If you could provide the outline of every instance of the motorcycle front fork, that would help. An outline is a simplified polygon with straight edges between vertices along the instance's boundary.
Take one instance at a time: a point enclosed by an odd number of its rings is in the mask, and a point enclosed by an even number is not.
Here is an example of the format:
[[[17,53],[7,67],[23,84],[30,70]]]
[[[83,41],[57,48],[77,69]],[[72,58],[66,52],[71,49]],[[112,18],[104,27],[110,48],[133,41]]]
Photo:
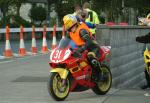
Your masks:
[[[92,73],[92,80],[95,80],[93,81],[98,82],[102,80],[103,78],[104,73],[103,73],[102,69],[101,71],[97,69],[93,68]],[[99,69],[100,69],[100,68],[99,67]]]

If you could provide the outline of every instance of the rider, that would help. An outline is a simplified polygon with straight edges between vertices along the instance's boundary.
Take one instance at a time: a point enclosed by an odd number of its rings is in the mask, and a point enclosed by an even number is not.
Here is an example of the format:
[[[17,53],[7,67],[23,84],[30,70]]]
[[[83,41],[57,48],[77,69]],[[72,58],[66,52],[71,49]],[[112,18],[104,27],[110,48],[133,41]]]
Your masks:
[[[145,45],[149,51],[150,49],[150,33],[147,34],[143,36],[140,36],[136,37],[136,41],[141,43],[145,43]],[[145,76],[147,84],[148,85],[144,85],[140,88],[145,89],[150,88],[150,78],[148,74],[147,74],[145,70]],[[144,49],[145,51],[145,48]]]
[[[78,22],[75,16],[71,14],[67,14],[69,15],[65,15],[63,19],[64,24],[65,28],[68,32],[69,33],[68,36],[78,47],[76,51],[74,52],[78,54],[79,54],[83,52],[84,50],[88,50],[89,52],[88,51],[88,55],[87,57],[88,61],[93,68],[98,72],[95,73],[98,73],[98,77],[102,78],[103,76],[102,77],[102,72],[100,68],[100,63],[97,59],[97,57],[100,57],[99,51],[99,47],[96,41],[92,39],[92,35],[89,28],[88,28],[86,24],[82,22]],[[94,78],[98,80],[100,79],[96,78]]]

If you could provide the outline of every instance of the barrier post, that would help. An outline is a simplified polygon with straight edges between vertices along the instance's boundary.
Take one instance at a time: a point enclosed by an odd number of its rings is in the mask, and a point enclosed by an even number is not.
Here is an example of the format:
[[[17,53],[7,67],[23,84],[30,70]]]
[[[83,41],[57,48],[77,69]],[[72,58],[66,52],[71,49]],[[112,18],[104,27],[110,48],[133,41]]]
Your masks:
[[[47,53],[48,51],[47,43],[46,38],[46,26],[44,24],[43,31],[43,40],[42,49],[42,53]]]
[[[54,25],[53,35],[52,46],[51,45],[52,49],[55,49],[57,44],[56,37],[56,25]]]
[[[9,42],[10,36],[10,29],[7,25],[6,28],[6,40],[4,53],[3,53],[5,57],[12,57],[13,55],[11,48],[10,41]]]
[[[35,35],[35,26],[32,26],[32,47],[31,48],[32,54],[36,54],[37,52],[36,42]]]
[[[25,56],[26,54],[26,49],[25,48],[23,36],[24,30],[23,26],[21,24],[20,29],[20,45],[19,52],[19,56]]]

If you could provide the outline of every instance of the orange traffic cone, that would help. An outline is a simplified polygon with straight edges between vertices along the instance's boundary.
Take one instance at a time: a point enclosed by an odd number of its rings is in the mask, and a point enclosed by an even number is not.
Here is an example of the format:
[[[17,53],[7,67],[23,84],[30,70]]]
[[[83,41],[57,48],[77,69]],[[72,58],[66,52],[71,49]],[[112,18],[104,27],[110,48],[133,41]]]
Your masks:
[[[22,25],[20,28],[20,45],[19,52],[19,56],[25,56],[26,55],[26,51],[24,43],[23,35],[24,29]]]
[[[56,25],[54,25],[53,38],[52,45],[52,49],[55,49],[57,44],[56,37]]]
[[[62,32],[62,38],[65,38],[65,27],[63,25]]]
[[[10,39],[9,35],[10,36],[9,32],[10,34],[10,29],[7,25],[6,27],[6,40],[5,49],[4,53],[3,53],[5,57],[12,57],[13,55],[11,48],[9,39]]]
[[[35,35],[35,26],[32,26],[32,47],[31,48],[32,54],[36,54],[37,52],[36,42]]]
[[[42,49],[42,53],[47,53],[48,51],[47,43],[46,38],[46,26],[44,26],[43,35],[43,40]]]

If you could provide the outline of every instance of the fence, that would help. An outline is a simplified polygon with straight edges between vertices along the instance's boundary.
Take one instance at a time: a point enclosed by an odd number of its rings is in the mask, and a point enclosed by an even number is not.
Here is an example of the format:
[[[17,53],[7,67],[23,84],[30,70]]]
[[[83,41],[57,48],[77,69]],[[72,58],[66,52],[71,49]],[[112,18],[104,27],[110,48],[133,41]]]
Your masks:
[[[17,36],[19,32],[20,34],[20,28],[10,28],[10,32],[12,35],[11,36],[17,35],[15,36]],[[6,28],[2,28],[1,30],[0,28],[0,40],[5,39]],[[30,37],[33,30],[31,29],[33,28],[24,28],[24,33],[29,33]],[[35,32],[38,33],[43,32],[44,28],[42,27],[38,27],[40,28],[35,28]],[[48,32],[52,32],[53,30],[53,28],[49,28],[49,27],[45,30]],[[57,27],[56,31],[61,32],[62,31],[62,27]],[[15,40],[17,38],[13,37],[11,38]],[[38,34],[37,33],[37,35],[38,35]],[[28,38],[29,38],[29,37],[28,36]],[[37,36],[37,38],[38,38],[38,37]]]
[[[37,53],[38,52],[37,48],[38,49],[36,45],[36,33],[39,32],[42,36],[43,40],[41,44],[42,44],[41,51],[41,53],[47,53],[49,49],[53,48],[55,47],[57,43],[56,38],[56,32],[62,32],[62,34],[63,36],[65,31],[62,27],[58,27],[54,26],[53,28],[48,28],[45,26],[42,28],[35,28],[34,26],[31,28],[23,28],[23,26],[22,26],[19,28],[9,28],[8,26],[5,28],[0,29],[0,37],[4,36],[2,37],[6,40],[5,44],[4,41],[1,48],[0,46],[1,51],[0,49],[0,55],[4,55],[5,56],[0,56],[0,59],[3,58],[13,57],[18,56],[16,57],[20,56],[24,56],[29,54],[32,55]],[[27,37],[32,39],[30,52],[27,52],[25,46],[24,40],[25,36],[25,33],[28,33],[26,32],[30,33],[30,37]],[[20,46],[19,45],[17,49],[18,54],[14,53],[13,54],[13,50],[11,48],[12,43],[11,45],[12,36],[13,38],[15,34],[16,36],[16,37],[12,39],[17,40],[19,37],[20,42],[19,44]],[[48,48],[47,43],[46,35],[47,37],[47,35],[51,35],[52,37],[51,39],[52,43],[50,47],[52,48]],[[10,37],[11,35],[11,39]],[[4,46],[5,45],[5,48]]]

